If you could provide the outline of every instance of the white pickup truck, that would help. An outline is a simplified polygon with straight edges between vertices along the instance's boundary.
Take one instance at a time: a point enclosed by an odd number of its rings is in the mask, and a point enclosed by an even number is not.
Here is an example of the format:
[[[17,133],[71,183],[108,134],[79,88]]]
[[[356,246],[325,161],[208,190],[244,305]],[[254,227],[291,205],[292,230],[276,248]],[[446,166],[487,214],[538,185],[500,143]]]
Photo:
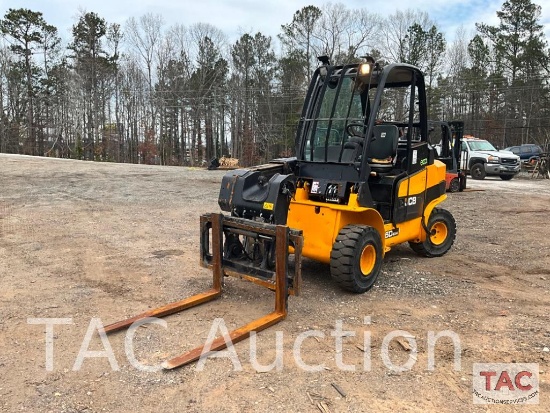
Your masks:
[[[486,140],[474,138],[475,137],[464,136],[461,145],[461,169],[468,172],[473,179],[481,180],[488,176],[498,176],[503,180],[511,180],[520,170],[520,157],[509,151],[497,150],[491,143]]]

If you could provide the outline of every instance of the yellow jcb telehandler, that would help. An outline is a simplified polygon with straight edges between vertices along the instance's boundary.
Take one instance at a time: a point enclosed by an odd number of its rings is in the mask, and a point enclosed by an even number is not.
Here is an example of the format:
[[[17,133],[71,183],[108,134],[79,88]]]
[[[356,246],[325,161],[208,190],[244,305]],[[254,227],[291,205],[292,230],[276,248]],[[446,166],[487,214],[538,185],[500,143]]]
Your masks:
[[[416,253],[429,257],[443,256],[451,247],[456,236],[456,223],[451,213],[437,206],[446,199],[445,165],[436,159],[436,150],[428,144],[428,125],[424,76],[418,68],[407,64],[391,64],[381,68],[371,57],[363,57],[363,62],[341,66],[333,65],[323,56],[308,89],[296,135],[295,157],[273,160],[268,164],[230,171],[223,177],[219,197],[219,206],[229,214],[213,213],[201,216],[201,265],[213,268],[213,288],[204,293],[139,315],[106,327],[107,332],[116,331],[146,317],[161,317],[214,299],[221,294],[224,276],[235,276],[275,290],[275,311],[232,332],[229,337],[219,337],[208,349],[216,351],[284,319],[287,313],[287,296],[300,292],[302,256],[328,264],[333,278],[343,289],[362,294],[372,287],[379,275],[385,254],[395,245],[407,242]],[[174,368],[198,359],[205,351],[203,346],[165,362],[164,368]]]

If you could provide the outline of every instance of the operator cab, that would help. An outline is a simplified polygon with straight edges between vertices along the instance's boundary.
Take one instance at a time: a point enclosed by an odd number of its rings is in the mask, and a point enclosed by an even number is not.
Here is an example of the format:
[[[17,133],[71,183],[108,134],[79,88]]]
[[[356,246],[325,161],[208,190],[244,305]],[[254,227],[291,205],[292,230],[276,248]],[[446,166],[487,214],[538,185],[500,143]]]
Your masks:
[[[433,163],[435,152],[427,142],[427,122],[425,89],[423,75],[416,67],[405,64],[391,64],[382,68],[368,56],[363,63],[332,67],[324,58],[324,64],[317,69],[309,88],[298,129],[296,144],[298,185],[306,183],[310,186],[310,198],[323,202],[347,204],[350,193],[357,193],[360,206],[376,208],[389,221],[392,217],[391,206],[396,196],[397,182]]]

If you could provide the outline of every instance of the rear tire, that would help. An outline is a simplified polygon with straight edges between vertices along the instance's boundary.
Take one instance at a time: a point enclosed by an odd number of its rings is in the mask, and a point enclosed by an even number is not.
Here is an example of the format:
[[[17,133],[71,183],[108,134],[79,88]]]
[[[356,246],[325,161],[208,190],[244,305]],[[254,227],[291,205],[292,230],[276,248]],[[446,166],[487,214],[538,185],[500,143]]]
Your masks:
[[[449,192],[453,193],[461,191],[460,190],[460,182],[458,176],[457,178],[453,178],[450,182],[449,187]]]
[[[372,287],[377,279],[380,271],[383,259],[383,249],[380,234],[372,227],[364,225],[348,225],[341,229],[335,241],[331,252],[330,267],[332,278],[344,289],[356,293],[364,293]]]
[[[470,174],[473,179],[478,180],[482,180],[486,177],[486,173],[484,165],[480,163],[476,163],[471,166],[470,170]]]
[[[456,223],[451,213],[444,209],[435,208],[432,212],[429,219],[427,227],[430,232],[427,236],[424,242],[418,243],[410,242],[409,244],[412,250],[418,254],[427,257],[438,257],[444,255],[452,246],[456,237]]]

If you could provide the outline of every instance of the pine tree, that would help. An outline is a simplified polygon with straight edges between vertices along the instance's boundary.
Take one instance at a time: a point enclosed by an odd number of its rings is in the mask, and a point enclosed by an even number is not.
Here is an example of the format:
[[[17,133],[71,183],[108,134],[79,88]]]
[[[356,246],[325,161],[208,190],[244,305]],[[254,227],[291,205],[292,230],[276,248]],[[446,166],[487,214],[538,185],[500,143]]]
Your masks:
[[[48,47],[48,39],[55,38],[57,31],[55,27],[47,24],[43,17],[42,13],[32,11],[28,9],[21,8],[19,9],[9,9],[5,15],[3,20],[0,20],[0,33],[10,36],[13,40],[13,44],[9,48],[22,59],[25,76],[27,128],[27,133],[26,152],[32,155],[38,154],[43,155],[43,141],[40,142],[40,151],[38,151],[37,145],[37,132],[35,115],[36,78],[39,71],[32,59],[33,54]]]

